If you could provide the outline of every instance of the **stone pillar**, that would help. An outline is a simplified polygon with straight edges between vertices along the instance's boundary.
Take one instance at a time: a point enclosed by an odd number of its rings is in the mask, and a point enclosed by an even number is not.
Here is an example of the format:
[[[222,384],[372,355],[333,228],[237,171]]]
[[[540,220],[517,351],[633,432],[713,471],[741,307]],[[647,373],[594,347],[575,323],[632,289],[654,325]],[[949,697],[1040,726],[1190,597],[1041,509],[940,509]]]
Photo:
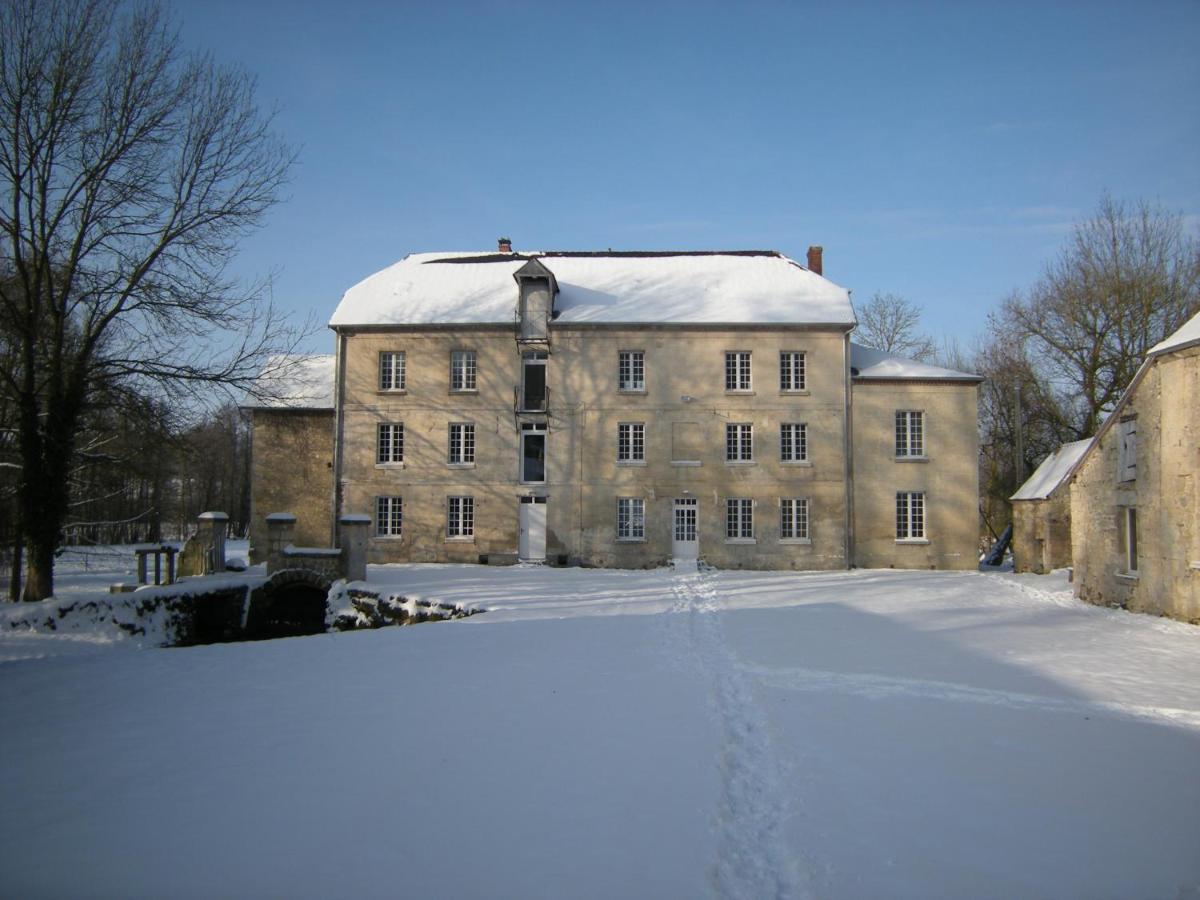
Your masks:
[[[268,534],[267,569],[268,575],[286,566],[283,555],[283,551],[287,546],[292,545],[297,518],[294,514],[283,512],[267,514],[266,519]]]
[[[201,574],[221,573],[225,571],[225,542],[229,516],[223,512],[209,511],[203,513],[198,517],[201,540],[205,551]],[[156,557],[156,584],[159,576],[159,563]]]
[[[339,517],[339,546],[342,552],[340,560],[342,570],[341,574],[347,581],[362,581],[366,579],[366,552],[371,516],[359,514],[348,514]]]

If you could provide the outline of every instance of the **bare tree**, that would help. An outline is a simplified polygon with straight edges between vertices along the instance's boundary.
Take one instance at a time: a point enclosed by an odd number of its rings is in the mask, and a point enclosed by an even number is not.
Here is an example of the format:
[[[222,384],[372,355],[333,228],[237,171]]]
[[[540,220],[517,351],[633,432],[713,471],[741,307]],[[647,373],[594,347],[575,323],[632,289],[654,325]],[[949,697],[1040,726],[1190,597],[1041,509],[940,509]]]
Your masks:
[[[1063,251],[1028,293],[1011,296],[1003,305],[1001,329],[1011,342],[1022,342],[1046,394],[1053,399],[1068,439],[1091,437],[1130,381],[1150,348],[1183,324],[1200,306],[1200,247],[1194,234],[1188,234],[1181,216],[1143,202],[1127,205],[1105,194],[1093,216],[1076,226]]]
[[[858,313],[859,324],[855,332],[856,341],[866,346],[916,360],[927,361],[935,357],[936,345],[932,339],[919,331],[921,311],[919,307],[901,296],[890,293],[877,293]]]
[[[157,6],[143,5],[126,11],[114,0],[9,0],[0,7],[0,234],[4,246],[0,284],[0,322],[14,351],[15,363],[0,371],[0,386],[16,410],[19,476],[18,505],[27,551],[26,600],[42,599],[53,592],[53,553],[70,508],[69,477],[80,419],[97,390],[128,389],[174,393],[212,384],[245,385],[258,369],[279,324],[258,290],[240,288],[224,271],[237,240],[258,224],[277,199],[294,155],[271,131],[271,117],[256,107],[253,80],[243,73],[219,67],[208,57],[184,55],[175,32]]]

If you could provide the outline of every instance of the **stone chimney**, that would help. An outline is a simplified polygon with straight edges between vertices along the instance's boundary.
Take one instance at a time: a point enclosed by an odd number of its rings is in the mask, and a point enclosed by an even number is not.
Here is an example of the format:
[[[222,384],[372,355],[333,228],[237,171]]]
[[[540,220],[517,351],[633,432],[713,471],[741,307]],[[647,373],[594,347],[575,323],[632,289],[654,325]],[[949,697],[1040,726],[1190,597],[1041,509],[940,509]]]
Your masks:
[[[506,237],[500,237],[498,240],[498,252],[503,253],[512,253],[512,243],[510,238]]]
[[[823,275],[823,267],[822,262],[823,246],[809,246],[807,253],[807,268],[812,272],[818,275]]]

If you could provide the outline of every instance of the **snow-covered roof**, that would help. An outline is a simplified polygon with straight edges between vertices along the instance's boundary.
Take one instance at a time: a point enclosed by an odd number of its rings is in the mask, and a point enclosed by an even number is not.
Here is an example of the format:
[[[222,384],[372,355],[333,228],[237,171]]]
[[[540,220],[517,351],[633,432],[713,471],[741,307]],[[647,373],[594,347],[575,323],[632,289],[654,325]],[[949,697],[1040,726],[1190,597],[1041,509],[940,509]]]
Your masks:
[[[243,404],[246,408],[330,409],[334,407],[335,368],[333,355],[307,355],[281,354],[270,357],[257,377],[253,393],[248,393]]]
[[[878,380],[936,380],[983,381],[981,376],[908,359],[851,342],[851,358],[852,374],[855,379]]]
[[[774,251],[654,252],[607,252],[473,253],[414,253],[347,290],[329,322],[331,326],[407,324],[508,323],[516,322],[518,291],[513,274],[534,257],[553,273],[560,289],[554,304],[557,323],[774,323],[854,325],[855,319],[847,290]]]
[[[1200,311],[1174,333],[1151,348],[1148,355],[1152,356],[1179,349],[1191,344],[1200,343]]]
[[[1064,481],[1092,443],[1093,438],[1089,438],[1064,444],[1046,458],[1042,462],[1031,476],[1009,500],[1038,500],[1048,498]]]

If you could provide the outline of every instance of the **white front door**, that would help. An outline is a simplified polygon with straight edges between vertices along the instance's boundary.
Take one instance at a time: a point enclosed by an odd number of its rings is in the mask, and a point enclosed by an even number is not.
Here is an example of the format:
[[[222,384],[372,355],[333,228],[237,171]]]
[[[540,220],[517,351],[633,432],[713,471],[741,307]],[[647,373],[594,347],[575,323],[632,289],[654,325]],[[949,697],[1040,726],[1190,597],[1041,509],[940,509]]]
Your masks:
[[[675,559],[694,560],[698,558],[698,544],[697,521],[698,501],[694,498],[679,498],[674,500],[672,554]]]
[[[519,560],[544,562],[546,558],[546,497],[520,497],[519,538]]]

